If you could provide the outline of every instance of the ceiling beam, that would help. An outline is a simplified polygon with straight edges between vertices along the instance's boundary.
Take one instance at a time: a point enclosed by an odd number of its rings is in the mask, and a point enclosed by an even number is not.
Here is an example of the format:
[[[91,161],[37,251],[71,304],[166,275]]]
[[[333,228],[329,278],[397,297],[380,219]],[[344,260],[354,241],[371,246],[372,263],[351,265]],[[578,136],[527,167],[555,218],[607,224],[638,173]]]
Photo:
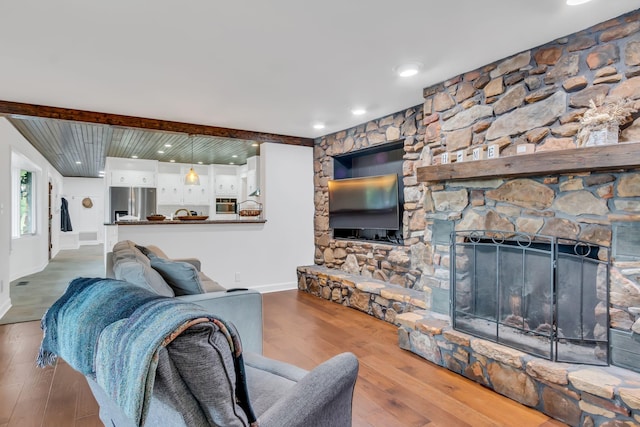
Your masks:
[[[237,139],[250,140],[260,142],[269,142],[313,147],[313,139],[308,138],[266,133],[196,124],[153,119],[72,109],[13,102],[0,100],[0,115],[18,115],[92,123],[115,126],[199,135]]]

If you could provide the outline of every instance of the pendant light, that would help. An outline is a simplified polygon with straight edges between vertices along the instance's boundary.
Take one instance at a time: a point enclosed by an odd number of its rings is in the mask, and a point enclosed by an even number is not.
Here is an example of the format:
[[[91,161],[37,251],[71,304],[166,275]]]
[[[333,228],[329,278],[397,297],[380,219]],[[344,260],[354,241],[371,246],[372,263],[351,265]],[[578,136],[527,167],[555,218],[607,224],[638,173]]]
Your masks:
[[[198,175],[195,171],[193,167],[194,156],[193,153],[194,153],[193,149],[194,145],[193,140],[193,135],[189,135],[190,141],[191,139],[192,158],[191,167],[189,171],[186,175],[184,179],[184,184],[187,185],[200,185],[200,180]]]

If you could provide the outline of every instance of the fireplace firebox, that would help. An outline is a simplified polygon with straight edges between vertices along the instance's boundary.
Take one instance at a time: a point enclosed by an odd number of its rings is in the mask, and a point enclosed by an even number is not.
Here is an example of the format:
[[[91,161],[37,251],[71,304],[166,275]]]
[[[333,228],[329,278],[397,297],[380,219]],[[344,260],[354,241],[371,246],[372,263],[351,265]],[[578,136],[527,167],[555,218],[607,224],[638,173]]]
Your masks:
[[[508,231],[482,230],[452,232],[451,267],[452,316],[454,329],[554,361],[600,365],[609,365],[609,304],[608,300],[609,248],[582,241]]]

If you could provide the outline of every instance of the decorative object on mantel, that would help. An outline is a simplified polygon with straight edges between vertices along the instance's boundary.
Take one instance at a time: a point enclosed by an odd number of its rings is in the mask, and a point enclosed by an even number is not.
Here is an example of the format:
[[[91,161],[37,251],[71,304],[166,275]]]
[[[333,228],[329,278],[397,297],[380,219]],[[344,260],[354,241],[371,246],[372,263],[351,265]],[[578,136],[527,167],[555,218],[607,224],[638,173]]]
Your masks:
[[[500,148],[499,144],[493,144],[488,146],[487,153],[487,159],[492,159],[499,158],[500,154]]]
[[[584,114],[580,121],[581,127],[577,137],[577,147],[617,144],[618,141],[620,125],[626,123],[633,113],[638,112],[634,102],[626,98],[605,102],[603,97],[598,97],[595,102],[592,98],[589,102],[590,106]]]

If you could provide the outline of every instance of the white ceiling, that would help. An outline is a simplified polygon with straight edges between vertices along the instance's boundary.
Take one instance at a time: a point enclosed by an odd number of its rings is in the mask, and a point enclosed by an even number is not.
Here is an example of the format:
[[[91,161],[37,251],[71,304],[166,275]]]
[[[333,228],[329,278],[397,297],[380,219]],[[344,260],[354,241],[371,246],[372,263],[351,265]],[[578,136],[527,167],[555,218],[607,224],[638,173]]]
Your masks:
[[[3,100],[307,137],[317,137],[422,103],[422,88],[639,8],[640,0],[596,0],[581,6],[567,6],[564,0],[326,0],[313,2],[302,0],[235,1],[197,0],[180,1],[172,0],[7,0],[0,2],[0,96]],[[412,59],[426,65],[420,74],[406,80],[395,76],[392,68]],[[349,111],[355,107],[367,108],[367,115],[355,117]],[[324,130],[314,130],[311,125],[318,120],[327,124]]]

